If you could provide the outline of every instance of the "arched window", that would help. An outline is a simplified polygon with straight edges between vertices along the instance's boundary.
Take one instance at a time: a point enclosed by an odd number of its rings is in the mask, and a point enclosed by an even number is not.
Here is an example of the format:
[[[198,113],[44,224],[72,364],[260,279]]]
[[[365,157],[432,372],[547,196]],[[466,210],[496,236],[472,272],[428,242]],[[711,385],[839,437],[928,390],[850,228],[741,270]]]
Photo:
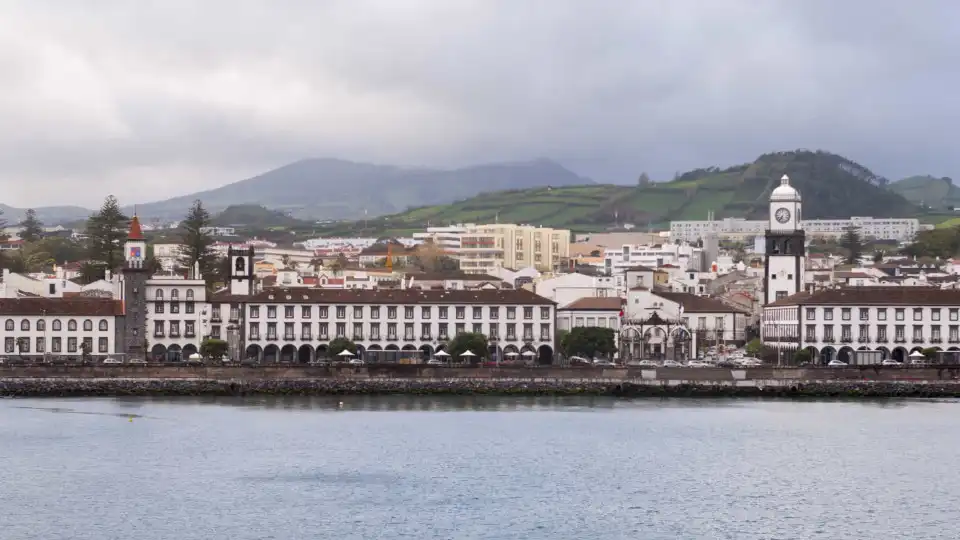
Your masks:
[[[7,319],[5,322],[5,330],[7,331],[11,331],[15,330],[15,324],[13,319]]]
[[[179,290],[177,289],[173,289],[171,292],[171,299],[178,299],[179,297]]]
[[[238,274],[242,274],[245,272],[246,262],[243,257],[237,257],[235,261],[235,272]]]
[[[102,318],[99,322],[99,330],[102,331],[106,331],[109,329],[109,325],[107,320]]]
[[[93,329],[93,324],[92,320],[88,319],[85,319],[83,323],[83,330],[86,331],[92,331]]]
[[[68,321],[68,331],[77,331],[77,321],[72,319]]]
[[[62,329],[62,323],[59,319],[55,319],[53,322],[52,326],[52,330],[55,331],[61,331]]]
[[[192,289],[188,289],[186,292],[186,296],[187,300],[193,300],[194,298],[194,292]]]
[[[155,299],[159,301],[162,301],[164,297],[163,292],[163,290],[157,289],[155,293]]]
[[[29,331],[31,326],[29,320],[25,319],[24,319],[22,320],[21,321],[21,326],[20,324],[21,331]]]
[[[42,319],[41,319],[37,321],[36,326],[36,330],[41,331],[45,331],[46,329],[46,321]]]

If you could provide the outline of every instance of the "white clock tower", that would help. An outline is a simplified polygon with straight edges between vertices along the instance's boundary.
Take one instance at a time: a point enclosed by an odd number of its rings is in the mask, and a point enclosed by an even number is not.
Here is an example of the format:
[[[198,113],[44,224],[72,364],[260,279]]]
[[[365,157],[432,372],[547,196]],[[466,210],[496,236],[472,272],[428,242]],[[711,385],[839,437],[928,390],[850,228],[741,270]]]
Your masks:
[[[805,236],[801,224],[801,198],[799,192],[789,184],[789,176],[785,175],[781,179],[781,184],[772,191],[770,198],[770,207],[769,224],[765,237],[765,275],[764,279],[765,291],[765,304],[801,291],[803,287],[803,274],[805,267]]]

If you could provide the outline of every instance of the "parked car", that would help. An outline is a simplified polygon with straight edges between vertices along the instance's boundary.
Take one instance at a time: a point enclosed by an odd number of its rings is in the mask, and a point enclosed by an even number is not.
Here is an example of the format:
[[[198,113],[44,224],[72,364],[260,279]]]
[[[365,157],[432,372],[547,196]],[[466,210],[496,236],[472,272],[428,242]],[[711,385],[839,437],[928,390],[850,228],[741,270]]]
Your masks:
[[[353,358],[348,361],[349,366],[350,365],[363,365],[365,364],[364,360],[356,358]]]
[[[682,364],[676,361],[672,360],[665,360],[662,364],[663,367],[682,367]]]
[[[886,359],[881,362],[882,367],[883,366],[896,367],[902,367],[903,365],[902,363],[897,361],[893,359]]]
[[[842,361],[838,360],[834,359],[836,360],[831,360],[827,365],[830,367],[846,367],[849,365],[848,364]]]
[[[607,360],[598,359],[594,359],[593,364],[594,366],[599,367],[616,367],[616,364],[614,362]]]

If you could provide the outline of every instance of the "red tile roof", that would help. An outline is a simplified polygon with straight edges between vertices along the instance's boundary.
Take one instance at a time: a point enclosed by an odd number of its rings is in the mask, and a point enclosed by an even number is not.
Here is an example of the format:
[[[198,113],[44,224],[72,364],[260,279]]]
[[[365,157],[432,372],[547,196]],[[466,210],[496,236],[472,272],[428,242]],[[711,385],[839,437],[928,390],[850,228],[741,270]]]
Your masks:
[[[890,306],[921,306],[925,305],[948,306],[960,306],[960,290],[925,287],[895,286],[863,286],[861,287],[847,287],[823,290],[813,293],[799,293],[773,302],[767,306],[826,305],[842,305],[857,306],[861,305]]]
[[[713,298],[698,296],[689,293],[677,292],[671,292],[655,290],[653,294],[681,305],[684,309],[684,313],[745,313],[741,309],[733,307],[719,300]]]
[[[583,297],[568,304],[560,309],[567,310],[594,311],[620,311],[622,307],[622,300],[618,297]]]
[[[122,304],[119,300],[83,297],[55,298],[36,297],[34,298],[0,298],[0,316],[6,315],[11,316],[43,315],[54,316],[97,316],[104,317],[123,315]]]
[[[130,224],[130,228],[128,236],[128,240],[142,241],[144,238],[140,222],[138,216],[134,215],[132,219]]]
[[[367,290],[355,289],[303,288],[297,289],[277,288],[259,292],[249,296],[217,293],[212,296],[211,303],[279,303],[342,304],[475,304],[498,305],[555,305],[555,302],[524,289],[481,289],[459,290],[415,289],[373,289]]]

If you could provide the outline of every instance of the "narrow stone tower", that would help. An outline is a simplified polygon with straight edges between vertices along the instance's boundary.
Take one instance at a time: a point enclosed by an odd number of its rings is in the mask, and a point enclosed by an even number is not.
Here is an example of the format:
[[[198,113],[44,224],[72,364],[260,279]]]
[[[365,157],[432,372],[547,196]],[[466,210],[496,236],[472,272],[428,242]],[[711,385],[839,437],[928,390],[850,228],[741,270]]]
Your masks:
[[[134,214],[127,240],[124,245],[125,264],[122,273],[122,285],[124,321],[120,345],[121,352],[125,354],[127,360],[146,358],[147,322],[147,281],[151,277],[146,265],[146,244],[138,217]]]

